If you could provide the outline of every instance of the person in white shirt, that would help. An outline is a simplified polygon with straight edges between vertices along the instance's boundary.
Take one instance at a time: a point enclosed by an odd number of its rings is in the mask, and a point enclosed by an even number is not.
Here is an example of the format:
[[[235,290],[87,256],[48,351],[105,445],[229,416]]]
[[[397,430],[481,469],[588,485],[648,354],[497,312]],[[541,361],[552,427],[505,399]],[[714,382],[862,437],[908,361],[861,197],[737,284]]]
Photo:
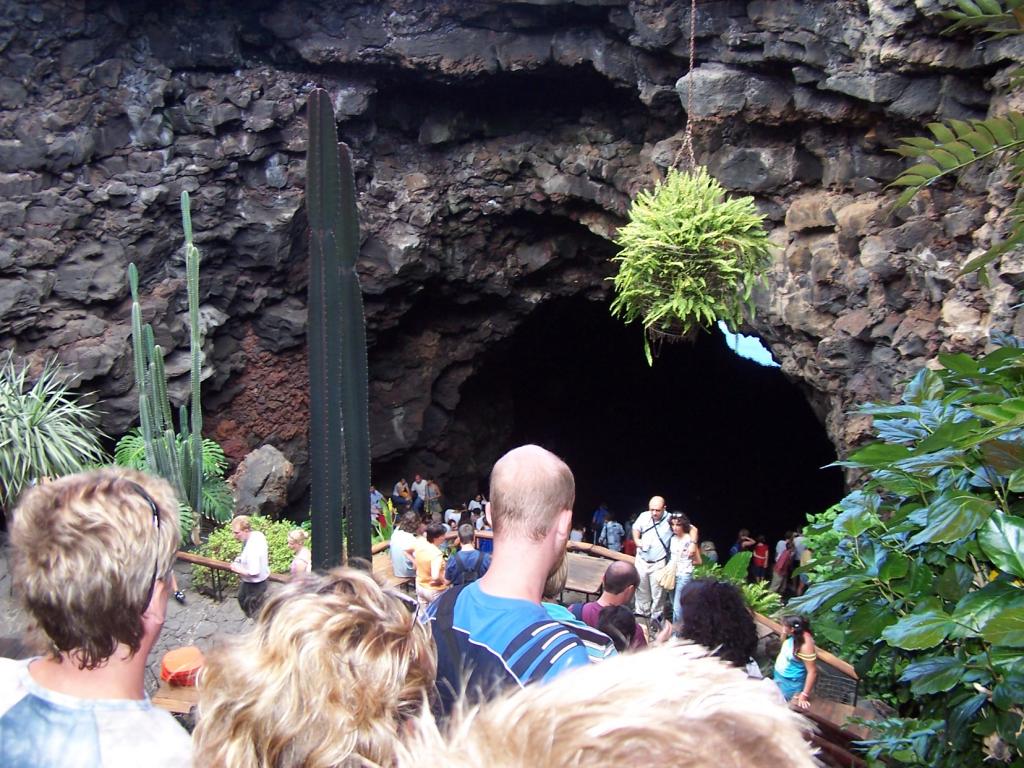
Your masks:
[[[253,530],[249,516],[241,515],[232,519],[231,528],[234,537],[244,545],[241,553],[233,562],[231,566],[232,571],[239,575],[241,582],[238,594],[238,602],[247,617],[252,618],[257,614],[265,598],[269,573],[269,554],[266,538],[261,532]]]
[[[413,510],[422,514],[424,510],[427,497],[427,492],[428,482],[418,472],[414,477],[414,481],[411,485],[411,491],[416,494],[413,501]]]
[[[660,612],[663,592],[656,575],[667,564],[670,554],[669,544],[672,534],[665,511],[665,501],[663,497],[656,496],[651,498],[647,510],[638,516],[633,526],[632,533],[637,548],[635,562],[641,580],[636,593],[636,614],[650,618]]]
[[[444,512],[443,521],[448,526],[450,530],[455,530],[459,524],[463,510],[458,510],[453,508],[449,508]]]
[[[400,518],[392,534],[390,541],[390,553],[394,575],[400,578],[415,578],[415,565],[406,553],[410,548],[414,547],[417,537],[425,527],[417,513],[408,510]]]

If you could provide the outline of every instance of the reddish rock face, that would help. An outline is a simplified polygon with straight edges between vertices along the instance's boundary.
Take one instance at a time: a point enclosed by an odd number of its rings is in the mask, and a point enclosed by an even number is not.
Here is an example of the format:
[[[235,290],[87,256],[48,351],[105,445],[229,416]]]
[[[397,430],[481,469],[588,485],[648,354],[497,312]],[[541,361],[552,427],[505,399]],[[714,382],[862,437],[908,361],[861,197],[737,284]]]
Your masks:
[[[307,357],[304,348],[293,349],[275,354],[262,350],[256,335],[250,330],[239,344],[247,359],[244,369],[229,381],[229,388],[238,392],[214,414],[209,436],[220,443],[231,460],[237,463],[251,451],[266,442],[297,451],[304,451],[308,430],[308,387]]]
[[[892,139],[931,119],[980,117],[1004,104],[986,82],[1007,53],[944,38],[914,8],[865,15],[862,4],[698,4],[698,66],[689,75],[686,4],[650,2],[612,4],[394,1],[336,5],[303,0],[259,8],[236,2],[194,20],[167,6],[68,13],[64,3],[10,0],[3,5],[0,93],[0,344],[36,361],[57,354],[101,401],[105,430],[116,437],[136,420],[129,345],[126,265],[139,264],[144,312],[167,351],[172,394],[182,398],[187,346],[178,197],[189,189],[202,265],[206,429],[235,458],[268,441],[282,449],[301,471],[306,461],[304,101],[314,82],[334,95],[340,133],[355,155],[363,243],[359,262],[370,340],[372,444],[377,464],[477,482],[512,430],[508,404],[466,399],[485,360],[499,356],[537,309],[572,296],[607,303],[613,235],[637,190],[649,187],[677,155],[688,104],[698,158],[736,192],[754,194],[779,247],[751,323],[792,381],[799,383],[840,453],[863,436],[864,424],[850,413],[864,399],[891,397],[908,375],[944,350],[981,351],[991,330],[1024,334],[1019,302],[1020,258],[1008,255],[993,269],[991,289],[957,275],[958,267],[1005,232],[1011,193],[997,180],[931,192],[892,216],[886,185],[902,168]]]

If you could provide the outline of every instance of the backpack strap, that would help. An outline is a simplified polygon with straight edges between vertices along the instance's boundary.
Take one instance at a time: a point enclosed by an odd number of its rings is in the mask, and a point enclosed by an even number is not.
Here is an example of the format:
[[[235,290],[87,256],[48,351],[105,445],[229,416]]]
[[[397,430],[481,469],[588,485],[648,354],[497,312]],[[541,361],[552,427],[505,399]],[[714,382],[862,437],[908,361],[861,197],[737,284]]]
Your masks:
[[[569,606],[569,610],[576,619],[583,622],[583,610],[584,604],[577,602],[578,603],[573,603]]]
[[[462,575],[464,570],[462,562],[459,557],[460,552],[456,552],[452,559],[454,562],[454,571],[451,581],[456,584]]]
[[[441,641],[445,643],[450,659],[455,660],[460,659],[462,654],[457,644],[453,630],[454,622],[454,611],[458,596],[465,587],[465,585],[448,588],[435,602],[437,607],[433,617],[433,623],[438,631],[432,632],[435,642]]]

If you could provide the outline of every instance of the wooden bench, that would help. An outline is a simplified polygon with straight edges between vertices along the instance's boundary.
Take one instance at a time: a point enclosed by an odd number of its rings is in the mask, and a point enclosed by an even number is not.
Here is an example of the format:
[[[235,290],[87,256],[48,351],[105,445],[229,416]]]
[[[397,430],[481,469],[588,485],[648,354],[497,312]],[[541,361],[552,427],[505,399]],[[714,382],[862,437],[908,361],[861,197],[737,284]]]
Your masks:
[[[601,591],[604,574],[611,561],[601,558],[570,551],[566,556],[569,566],[565,589],[572,591],[583,593],[589,602],[592,595],[595,599]]]
[[[151,699],[154,705],[173,714],[189,715],[198,702],[198,689],[192,686],[177,686],[161,680],[161,685]]]
[[[400,589],[407,592],[414,588],[414,579],[410,577],[399,577],[395,575],[388,545],[374,545],[372,561],[373,571],[376,578],[387,587]]]

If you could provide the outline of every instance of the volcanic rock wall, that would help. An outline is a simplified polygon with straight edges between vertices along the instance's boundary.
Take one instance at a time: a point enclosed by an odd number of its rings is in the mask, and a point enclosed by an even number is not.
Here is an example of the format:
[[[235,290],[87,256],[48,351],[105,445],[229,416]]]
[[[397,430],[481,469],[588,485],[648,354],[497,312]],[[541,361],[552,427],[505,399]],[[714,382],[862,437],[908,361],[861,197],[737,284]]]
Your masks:
[[[486,414],[460,409],[460,395],[483,353],[509,337],[535,308],[560,295],[607,301],[612,236],[634,195],[676,161],[688,109],[700,162],[733,191],[755,194],[779,248],[752,327],[806,391],[840,452],[861,436],[867,424],[848,413],[855,402],[891,396],[894,386],[940,351],[983,349],[990,329],[1024,334],[1016,297],[1022,269],[1020,256],[1007,256],[991,271],[992,287],[956,275],[959,266],[1005,232],[1005,208],[1012,196],[998,173],[978,172],[959,188],[933,191],[892,216],[888,184],[903,166],[889,149],[933,118],[978,118],[1006,109],[1009,72],[1023,50],[1018,39],[941,38],[936,3],[893,0],[698,2],[695,70],[688,75],[690,4],[649,0],[270,2],[223,3],[7,2],[0,17],[0,332],[3,346],[36,363],[56,354],[100,401],[107,432],[120,435],[136,418],[128,332],[127,264],[141,268],[144,317],[153,324],[173,374],[187,374],[187,342],[178,196],[189,189],[200,249],[208,430],[237,458],[262,442],[274,442],[300,465],[305,459],[305,333],[304,101],[316,84],[333,94],[342,137],[354,150],[364,240],[360,260],[371,349],[371,427],[375,460],[408,459],[452,481],[475,476],[492,461],[503,430],[499,405]],[[483,439],[471,422],[495,418]]]

